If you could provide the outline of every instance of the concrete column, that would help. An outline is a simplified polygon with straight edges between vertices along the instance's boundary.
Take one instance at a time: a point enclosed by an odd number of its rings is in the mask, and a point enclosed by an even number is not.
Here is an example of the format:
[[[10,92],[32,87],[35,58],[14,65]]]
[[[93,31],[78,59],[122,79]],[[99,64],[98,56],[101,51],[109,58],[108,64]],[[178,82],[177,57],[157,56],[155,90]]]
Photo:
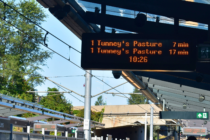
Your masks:
[[[150,140],[153,140],[153,107],[151,107],[150,116]]]
[[[147,113],[145,113],[145,129],[144,140],[147,140]]]
[[[91,75],[92,71],[88,70],[86,72],[85,87],[85,104],[84,109],[85,107],[84,112],[84,121],[88,122],[88,128],[87,130],[84,126],[85,130],[84,128],[85,139],[87,140],[91,140],[91,131],[90,126],[91,110]]]

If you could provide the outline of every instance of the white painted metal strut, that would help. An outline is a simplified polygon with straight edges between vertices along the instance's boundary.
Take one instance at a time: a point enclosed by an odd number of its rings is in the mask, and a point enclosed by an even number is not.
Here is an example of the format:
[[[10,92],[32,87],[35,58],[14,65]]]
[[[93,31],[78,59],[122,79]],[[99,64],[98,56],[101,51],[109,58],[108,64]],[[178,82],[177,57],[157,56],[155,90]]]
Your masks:
[[[147,113],[145,113],[145,129],[144,140],[147,140]]]
[[[107,90],[101,92],[95,95],[91,96],[92,98],[104,93],[105,93],[110,90],[115,89],[115,88],[125,84],[129,82],[125,82],[121,84],[111,88]]]
[[[150,140],[153,140],[153,107],[151,107],[150,118]]]
[[[60,91],[25,91],[28,93],[70,93],[72,92]]]

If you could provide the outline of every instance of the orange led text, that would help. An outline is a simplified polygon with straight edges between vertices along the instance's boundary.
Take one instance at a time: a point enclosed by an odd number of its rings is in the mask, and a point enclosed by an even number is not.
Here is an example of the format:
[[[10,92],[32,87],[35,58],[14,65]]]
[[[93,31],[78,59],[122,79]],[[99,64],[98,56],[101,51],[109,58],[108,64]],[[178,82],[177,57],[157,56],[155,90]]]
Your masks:
[[[162,47],[162,43],[160,42],[161,43],[153,42],[143,42],[133,41],[133,46],[136,47]]]
[[[102,49],[99,47],[96,49],[98,50],[98,54],[114,54],[121,55],[122,51],[117,49]]]
[[[117,42],[105,41],[97,40],[98,44],[98,46],[111,46],[121,48],[122,44],[122,42]]]
[[[133,54],[143,54],[156,55],[162,55],[162,50],[150,50],[148,49],[142,50],[135,48],[133,48]]]

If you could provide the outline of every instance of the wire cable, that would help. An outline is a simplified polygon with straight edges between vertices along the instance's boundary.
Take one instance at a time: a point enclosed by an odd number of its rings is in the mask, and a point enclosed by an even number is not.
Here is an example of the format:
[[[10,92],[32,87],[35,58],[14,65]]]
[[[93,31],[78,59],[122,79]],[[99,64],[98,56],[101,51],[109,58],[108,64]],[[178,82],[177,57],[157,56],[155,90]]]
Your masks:
[[[40,28],[46,32],[51,35],[58,40],[69,47],[78,52],[81,53],[80,51],[74,48],[59,38],[47,30],[45,29],[41,26],[36,23],[21,13],[11,6],[6,3],[2,0],[0,0],[2,3],[9,7],[17,13],[19,14],[32,23]]]
[[[42,43],[39,42],[40,44],[52,51],[63,58],[75,65],[77,67],[83,70],[83,68],[82,68],[78,65],[64,56],[50,48]],[[99,78],[93,75],[87,71],[85,71],[93,76],[91,77],[94,77],[98,80],[102,82],[106,85],[112,88],[113,88],[113,87],[105,82]],[[11,25],[22,32],[23,33],[29,35],[14,25],[12,23],[1,18],[3,20]],[[116,89],[112,89],[118,92],[124,96],[129,99],[129,97],[128,97],[122,93],[118,90]],[[145,113],[148,111],[146,110],[137,104],[139,107],[146,111]],[[131,101],[134,103],[135,103],[132,99]]]
[[[71,47],[71,46],[66,43],[54,35],[49,32],[45,29],[28,18],[22,14],[18,11],[16,10],[12,7],[1,0],[0,1],[2,2],[12,9],[16,12],[21,15],[28,20],[34,24],[50,34],[54,37],[68,46]],[[82,68],[78,65],[69,59],[60,54],[47,46],[40,42],[39,43],[55,53],[65,59],[73,64],[77,67],[83,70],[83,68]],[[3,20],[13,26],[17,29],[21,31],[23,33],[29,35],[23,31],[10,22],[6,21],[7,20],[0,18]],[[92,76],[93,77],[94,77],[105,84],[106,85],[112,88],[113,87],[102,80],[95,76],[90,73]],[[113,89],[118,92],[124,96],[129,99],[130,98],[126,96],[116,89]],[[146,110],[138,105],[138,106],[147,112],[147,110]],[[75,49],[73,50],[75,50],[80,53],[81,53],[81,52]],[[135,103],[133,100],[131,101]],[[87,70],[86,73],[88,73]]]

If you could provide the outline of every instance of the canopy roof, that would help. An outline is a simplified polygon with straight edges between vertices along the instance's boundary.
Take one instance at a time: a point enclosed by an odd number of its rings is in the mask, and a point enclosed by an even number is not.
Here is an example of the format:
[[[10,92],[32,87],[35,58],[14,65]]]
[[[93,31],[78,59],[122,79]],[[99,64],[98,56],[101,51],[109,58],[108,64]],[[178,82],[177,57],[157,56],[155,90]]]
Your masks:
[[[174,32],[174,24],[178,22],[179,28],[179,33],[188,35],[191,34],[195,36],[199,36],[205,39],[208,37],[208,23],[210,23],[209,14],[210,16],[210,1],[208,0],[183,1],[171,0],[122,0],[76,0],[78,1],[70,0],[37,0],[46,8],[51,8],[57,6],[63,7],[66,3],[72,7],[71,11],[60,21],[76,35],[77,35],[80,39],[83,33],[95,33],[100,32],[100,19],[93,15],[96,13],[100,15],[101,9],[101,3],[107,5],[105,19],[106,17],[105,32],[110,32],[114,29],[116,29],[117,33],[131,33],[152,34],[150,33],[165,34]],[[184,73],[184,72],[174,73],[142,72],[123,71],[123,77],[142,92],[147,98],[156,104],[161,108],[163,107],[163,98],[166,102],[166,107],[168,111],[204,111],[204,109],[209,112],[210,96],[209,92],[210,76],[204,73],[209,73],[209,68],[200,67],[199,73],[195,72]],[[133,26],[133,20],[139,12],[147,15],[147,22],[144,27],[137,27]],[[205,97],[204,101],[200,102],[198,98],[201,96]],[[186,109],[182,108],[185,103],[187,105]],[[96,12],[98,8],[99,13]]]
[[[23,100],[8,96],[1,94],[0,95],[0,116],[5,117],[27,113],[31,113],[36,114],[41,116],[26,118],[27,121],[37,121],[49,118],[53,118],[61,120],[58,122],[59,121],[50,122],[52,123],[59,124],[65,122],[67,122],[79,124],[83,125],[83,118],[72,115],[66,113],[60,112],[46,108],[38,104]],[[98,122],[92,121],[91,121],[93,125],[97,126],[102,127],[105,125]]]

